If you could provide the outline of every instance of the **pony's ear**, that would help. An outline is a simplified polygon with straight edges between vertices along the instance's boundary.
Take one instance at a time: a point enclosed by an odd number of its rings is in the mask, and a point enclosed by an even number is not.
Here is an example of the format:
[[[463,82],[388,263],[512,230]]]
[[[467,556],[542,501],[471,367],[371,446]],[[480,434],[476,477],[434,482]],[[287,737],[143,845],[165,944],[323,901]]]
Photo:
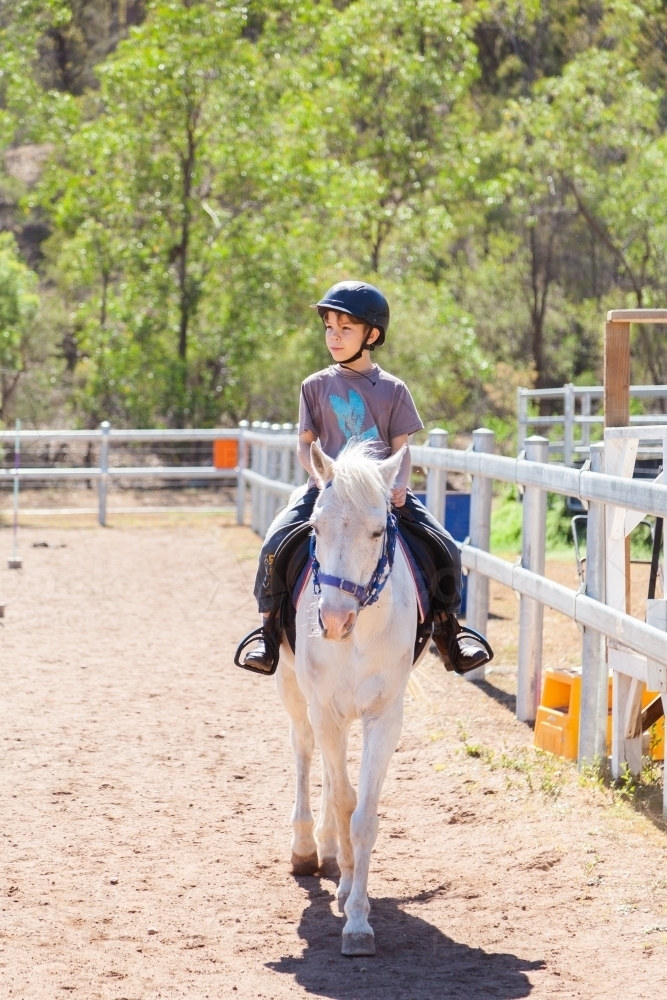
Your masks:
[[[400,450],[393,455],[379,463],[380,472],[385,483],[388,489],[391,490],[400,469],[407,446],[403,446]]]
[[[310,453],[311,463],[315,479],[320,489],[324,489],[329,482],[333,479],[334,471],[334,463],[322,450],[316,442],[311,442]]]

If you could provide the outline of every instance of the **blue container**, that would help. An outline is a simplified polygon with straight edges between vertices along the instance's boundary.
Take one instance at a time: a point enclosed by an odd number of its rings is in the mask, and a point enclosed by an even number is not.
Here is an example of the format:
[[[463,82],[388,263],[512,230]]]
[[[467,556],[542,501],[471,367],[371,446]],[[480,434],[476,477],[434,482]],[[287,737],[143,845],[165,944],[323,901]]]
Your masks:
[[[470,511],[471,493],[449,492],[446,495],[444,527],[456,541],[462,542],[470,535]],[[462,577],[462,595],[461,615],[465,617],[467,604],[467,574]],[[422,503],[426,504],[426,493],[415,493],[415,495]]]

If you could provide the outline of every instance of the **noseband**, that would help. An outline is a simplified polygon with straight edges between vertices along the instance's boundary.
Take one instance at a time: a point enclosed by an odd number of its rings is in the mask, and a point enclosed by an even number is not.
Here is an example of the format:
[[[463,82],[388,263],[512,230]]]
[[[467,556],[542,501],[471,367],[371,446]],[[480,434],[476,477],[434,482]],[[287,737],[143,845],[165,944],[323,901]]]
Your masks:
[[[394,514],[388,509],[382,553],[368,584],[363,586],[342,578],[321,572],[319,563],[316,556],[316,539],[314,533],[311,537],[310,546],[310,555],[312,562],[313,583],[314,593],[319,596],[322,584],[332,586],[353,597],[359,604],[361,608],[374,604],[378,599],[389,577],[394,561],[397,532],[397,520]]]

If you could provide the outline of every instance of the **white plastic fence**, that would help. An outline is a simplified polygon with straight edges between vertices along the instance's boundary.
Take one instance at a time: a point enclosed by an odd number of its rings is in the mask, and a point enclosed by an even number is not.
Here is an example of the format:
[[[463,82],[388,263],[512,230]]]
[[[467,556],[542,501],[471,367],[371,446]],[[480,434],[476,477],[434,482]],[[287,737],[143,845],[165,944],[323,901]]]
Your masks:
[[[573,619],[583,628],[581,709],[579,759],[581,764],[606,756],[608,668],[613,667],[612,769],[617,776],[625,763],[635,772],[639,767],[637,713],[643,684],[660,693],[667,709],[667,601],[652,601],[646,615],[660,628],[629,616],[619,595],[624,589],[624,546],[627,533],[646,514],[667,518],[667,487],[660,477],[653,483],[631,479],[640,440],[648,440],[664,460],[667,447],[667,426],[663,425],[607,429],[604,443],[592,444],[590,467],[572,468],[548,463],[549,443],[546,438],[530,437],[524,441],[525,457],[515,458],[494,455],[494,433],[484,428],[474,432],[472,447],[465,451],[447,448],[447,431],[431,431],[427,446],[412,446],[412,464],[427,471],[427,507],[440,520],[444,515],[447,471],[465,472],[472,477],[470,540],[462,545],[462,561],[469,574],[467,621],[473,627],[485,633],[488,619],[490,578],[515,590],[520,596],[517,716],[526,721],[534,720],[540,693],[542,660],[542,609],[545,604]],[[57,440],[99,443],[98,467],[0,469],[0,480],[95,479],[99,486],[99,524],[105,524],[107,483],[113,477],[237,481],[237,522],[244,523],[247,487],[251,495],[251,524],[263,537],[277,510],[306,476],[296,456],[296,437],[290,425],[244,424],[232,429],[158,430],[114,430],[106,422],[96,431],[19,431],[20,442]],[[589,506],[586,590],[574,591],[544,577],[546,498],[547,491],[579,498]],[[121,466],[109,464],[109,450],[115,443],[213,441],[223,439],[238,440],[239,467],[219,470],[213,466]],[[489,553],[493,479],[517,484],[524,489],[522,558],[516,566]],[[16,432],[0,431],[0,443],[14,444]],[[483,677],[483,667],[468,678]]]
[[[85,480],[96,481],[98,485],[98,520],[101,525],[106,525],[107,507],[107,489],[109,481],[115,478],[179,480],[213,480],[238,483],[238,469],[218,469],[212,465],[190,466],[133,466],[111,465],[109,459],[110,448],[119,444],[149,443],[160,444],[207,442],[226,439],[238,440],[244,429],[161,429],[131,430],[113,429],[109,422],[103,422],[97,430],[0,430],[0,446],[13,448],[17,440],[23,445],[28,443],[57,441],[98,444],[99,448],[99,465],[94,467],[87,466],[43,468],[39,467],[0,468],[0,482],[12,482],[17,478],[26,482],[70,480]]]
[[[525,440],[525,458],[510,458],[493,454],[494,434],[485,428],[474,432],[472,447],[465,451],[448,448],[446,431],[432,431],[427,445],[411,447],[413,465],[427,470],[427,506],[439,520],[444,516],[447,471],[466,473],[472,477],[470,540],[461,546],[462,562],[469,574],[467,621],[473,627],[485,633],[489,614],[489,579],[508,586],[520,595],[517,716],[527,722],[535,719],[541,688],[542,658],[542,608],[546,605],[576,621],[582,628],[582,688],[579,755],[580,766],[606,757],[607,691],[610,662],[613,667],[612,769],[617,777],[625,764],[637,772],[637,714],[642,686],[660,692],[667,709],[667,601],[653,601],[650,617],[660,628],[631,616],[615,600],[605,604],[605,589],[618,590],[618,546],[612,537],[620,520],[625,528],[649,514],[667,519],[667,484],[632,480],[632,467],[640,437],[651,439],[662,454],[667,446],[667,425],[642,428],[616,428],[606,431],[605,442],[591,446],[591,467],[572,468],[548,463],[549,441],[537,436]],[[286,451],[295,453],[296,435],[243,432],[241,436],[239,480],[252,491],[252,526],[263,536],[278,506],[285,503],[298,480],[288,480]],[[589,506],[586,588],[575,591],[545,577],[546,492],[576,497]],[[517,566],[488,552],[489,543],[493,479],[516,484],[524,489],[522,556]],[[238,489],[238,522],[244,523],[245,488]],[[624,458],[618,459],[618,439],[626,441]],[[474,680],[484,676],[484,668],[465,676]],[[605,459],[613,474],[605,474]],[[667,791],[663,807],[667,819]]]
[[[549,441],[549,453],[561,455],[565,465],[569,466],[590,456],[591,426],[604,424],[603,414],[592,414],[592,404],[604,397],[603,386],[579,386],[567,384],[562,387],[542,389],[518,388],[517,394],[518,448],[519,453],[524,449],[526,440],[533,428],[543,430],[552,427],[562,428],[562,439]],[[630,398],[640,400],[667,400],[667,385],[638,385],[630,387]],[[562,401],[563,413],[540,416],[530,413],[531,401]],[[667,413],[630,415],[630,425],[667,425]],[[642,448],[642,454],[648,456],[660,454],[659,450],[649,444]]]

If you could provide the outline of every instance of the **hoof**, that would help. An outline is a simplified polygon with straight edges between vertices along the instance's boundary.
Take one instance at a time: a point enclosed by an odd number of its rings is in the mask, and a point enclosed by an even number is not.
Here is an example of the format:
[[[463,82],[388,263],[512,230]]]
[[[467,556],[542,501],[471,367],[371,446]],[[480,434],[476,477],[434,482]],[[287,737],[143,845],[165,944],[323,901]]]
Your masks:
[[[370,933],[355,933],[343,934],[341,953],[345,956],[372,956],[376,954],[374,936],[372,932]]]
[[[327,858],[323,858],[319,866],[319,872],[321,877],[331,879],[339,878],[341,873],[337,861],[335,857],[329,857]]]
[[[316,854],[306,857],[302,857],[292,852],[291,860],[292,872],[293,876],[312,876],[316,874],[318,870],[318,859]]]

